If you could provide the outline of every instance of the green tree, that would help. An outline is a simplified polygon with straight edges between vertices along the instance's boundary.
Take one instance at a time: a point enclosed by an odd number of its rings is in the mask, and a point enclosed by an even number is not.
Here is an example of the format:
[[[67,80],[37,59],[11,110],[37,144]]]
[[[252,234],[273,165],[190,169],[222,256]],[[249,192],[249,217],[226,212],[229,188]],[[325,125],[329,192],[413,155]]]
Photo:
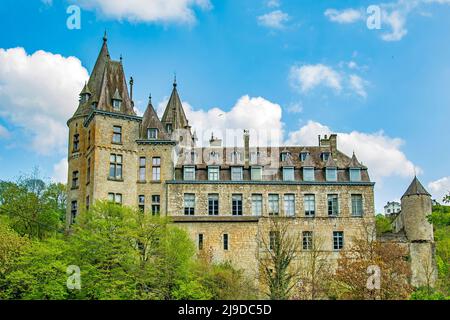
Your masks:
[[[392,223],[391,219],[382,214],[378,214],[377,216],[376,214],[376,227],[377,235],[382,235],[380,234],[391,232],[392,230]]]

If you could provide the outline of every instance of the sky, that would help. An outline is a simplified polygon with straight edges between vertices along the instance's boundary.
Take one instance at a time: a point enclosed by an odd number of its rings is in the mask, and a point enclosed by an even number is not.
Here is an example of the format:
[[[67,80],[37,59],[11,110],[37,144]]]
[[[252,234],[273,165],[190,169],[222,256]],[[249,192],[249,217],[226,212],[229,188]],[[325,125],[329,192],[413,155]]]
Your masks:
[[[317,145],[317,135],[338,133],[338,148],[350,156],[353,151],[366,166],[375,185],[376,211],[381,212],[386,201],[399,200],[415,174],[436,200],[440,200],[450,189],[450,150],[449,146],[450,92],[450,0],[395,0],[391,1],[241,0],[3,0],[0,9],[0,154],[0,180],[14,180],[38,167],[42,175],[50,181],[67,181],[67,122],[78,106],[78,96],[94,65],[106,29],[111,57],[117,61],[122,54],[126,75],[134,77],[134,98],[138,115],[145,111],[149,96],[160,114],[169,98],[175,73],[179,92],[191,124],[200,134],[200,140],[209,138],[212,130],[220,138],[227,129],[268,129],[280,142],[292,145]]]

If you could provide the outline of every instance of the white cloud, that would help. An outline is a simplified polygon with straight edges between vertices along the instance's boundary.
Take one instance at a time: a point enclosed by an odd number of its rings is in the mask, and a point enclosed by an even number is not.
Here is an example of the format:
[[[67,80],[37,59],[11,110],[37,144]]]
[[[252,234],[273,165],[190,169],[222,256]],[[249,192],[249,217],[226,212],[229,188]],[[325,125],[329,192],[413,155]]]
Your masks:
[[[299,103],[294,103],[290,105],[287,109],[287,112],[290,113],[299,113],[303,112],[303,105],[300,101]]]
[[[318,87],[326,87],[331,89],[338,94],[344,89],[347,91],[352,92],[363,98],[367,97],[366,87],[370,83],[357,74],[348,74],[344,71],[338,71],[329,66],[321,64],[307,64],[305,65],[291,67],[289,77],[291,86],[302,94],[306,94]],[[351,69],[357,68],[357,64],[353,62],[347,66]]]
[[[286,13],[280,10],[276,10],[258,17],[258,21],[259,25],[269,28],[274,29],[282,29],[286,27],[285,24],[286,23],[290,20],[290,16]]]
[[[417,10],[426,5],[435,4],[443,5],[450,4],[450,0],[397,0],[397,1],[386,3],[381,3],[379,6],[381,10],[382,31],[387,25],[390,30],[381,34],[381,39],[385,41],[399,41],[405,37],[408,33],[407,26],[408,17]],[[324,14],[332,21],[338,23],[354,23],[360,21],[364,21],[366,16],[363,9],[348,8],[343,10],[327,9]]]
[[[10,133],[4,126],[0,125],[0,138],[8,138],[10,135]]]
[[[368,83],[367,81],[363,79],[360,76],[353,74],[349,77],[350,86],[353,90],[355,93],[364,98],[368,97],[367,96],[366,88],[365,88]]]
[[[280,105],[269,101],[261,97],[250,97],[247,94],[239,99],[230,111],[224,111],[219,108],[213,108],[208,110],[194,109],[188,102],[182,102],[186,115],[198,136],[200,144],[207,145],[212,132],[216,137],[225,139],[224,144],[229,145],[241,145],[243,130],[246,129],[250,130],[252,144],[269,145],[267,144],[278,145],[282,140],[283,132],[282,113],[282,109]],[[162,115],[167,104],[167,99],[158,104],[158,115]]]
[[[404,143],[402,139],[389,137],[382,131],[371,133],[366,133],[355,131],[348,133],[337,133],[338,137],[338,149],[350,156],[354,151],[361,162],[368,166],[373,181],[379,182],[384,178],[393,176],[408,177],[412,177],[416,171],[420,173],[421,169],[415,166],[406,156],[402,151],[401,148]],[[317,145],[317,136],[334,133],[329,127],[318,122],[310,121],[307,124],[297,131],[289,133],[288,137],[287,144],[294,145],[298,144],[303,145]]]
[[[277,8],[281,6],[281,4],[280,0],[268,0],[266,3],[267,7],[272,8]]]
[[[67,158],[63,158],[57,163],[53,165],[53,171],[52,175],[51,180],[56,183],[61,183],[65,184],[67,183],[68,175],[67,177],[68,171],[68,163]]]
[[[295,66],[291,67],[290,73],[290,77],[291,85],[295,88],[300,90],[301,92],[306,93],[319,86],[325,86],[333,89],[338,92],[340,92],[342,88],[342,80],[340,74],[330,67],[322,64],[317,64],[315,65],[309,65]]]
[[[446,195],[450,194],[450,176],[446,177],[444,177],[438,180],[430,182],[428,185],[428,187],[434,198],[438,201],[442,201],[442,200]]]
[[[108,18],[123,20],[127,20],[133,22],[152,22],[175,23],[185,23],[190,24],[195,22],[196,18],[194,10],[198,8],[202,10],[209,10],[212,6],[209,0],[129,0],[125,1],[121,0],[81,0],[75,2],[85,9],[90,10],[94,10]]]
[[[40,50],[29,56],[23,48],[0,49],[0,116],[22,129],[32,148],[40,154],[48,154],[54,152],[64,152],[67,141],[67,129],[65,123],[74,112],[78,104],[78,95],[84,83],[88,78],[88,72],[81,64],[80,60],[74,57],[67,57]]]
[[[340,10],[332,9],[327,9],[324,14],[330,21],[342,24],[347,24],[356,22],[361,20],[364,19],[364,15],[362,11],[360,10],[353,9],[349,8],[351,9]]]

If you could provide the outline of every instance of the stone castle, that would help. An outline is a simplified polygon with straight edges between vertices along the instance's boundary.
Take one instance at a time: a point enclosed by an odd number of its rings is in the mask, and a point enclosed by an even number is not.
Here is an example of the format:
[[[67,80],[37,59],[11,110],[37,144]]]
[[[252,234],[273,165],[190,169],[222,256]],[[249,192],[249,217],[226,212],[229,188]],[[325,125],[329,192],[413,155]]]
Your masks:
[[[159,118],[150,100],[143,116],[137,116],[134,110],[132,77],[128,87],[122,61],[114,61],[110,58],[106,36],[89,80],[81,92],[79,105],[72,118],[68,120],[69,134],[68,160],[69,164],[67,226],[75,223],[79,210],[86,210],[97,200],[106,200],[141,209],[145,214],[169,216],[176,225],[185,228],[196,244],[199,251],[208,250],[215,261],[226,261],[258,278],[258,258],[265,253],[259,238],[272,238],[271,221],[275,216],[288,222],[301,239],[301,253],[305,253],[312,248],[313,239],[321,239],[321,250],[329,252],[329,260],[336,261],[341,250],[347,249],[355,238],[366,237],[360,230],[375,229],[374,184],[370,179],[367,167],[360,163],[355,155],[349,156],[338,150],[338,135],[319,137],[317,146],[252,147],[250,133],[245,130],[242,147],[223,147],[220,140],[212,138],[208,147],[196,147],[197,137],[192,131],[181,102],[175,82],[163,116]],[[416,188],[403,197],[403,213],[399,217],[398,230],[406,230],[406,242],[411,241],[411,254],[426,252],[425,244],[431,248],[433,241],[432,229],[424,217],[430,210],[431,199],[424,189]]]

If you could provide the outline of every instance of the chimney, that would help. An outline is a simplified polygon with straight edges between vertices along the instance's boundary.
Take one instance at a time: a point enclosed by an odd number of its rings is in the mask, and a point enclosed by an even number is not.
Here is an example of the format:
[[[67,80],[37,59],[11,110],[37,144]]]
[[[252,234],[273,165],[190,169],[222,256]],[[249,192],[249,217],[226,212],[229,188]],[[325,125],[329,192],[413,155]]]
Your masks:
[[[249,164],[249,159],[250,147],[249,143],[250,139],[250,135],[249,130],[244,130],[244,156],[245,166],[248,166]]]
[[[130,77],[130,83],[129,81],[130,87],[130,99],[133,106],[134,106],[133,97],[133,89],[134,81],[133,77]]]
[[[322,145],[321,144],[321,135],[318,135],[318,146]]]
[[[332,153],[336,151],[337,151],[337,134],[331,134],[329,138],[330,148]]]
[[[215,137],[214,136],[212,132],[211,138],[209,142],[210,142],[210,147],[221,147],[222,145],[222,140]]]

